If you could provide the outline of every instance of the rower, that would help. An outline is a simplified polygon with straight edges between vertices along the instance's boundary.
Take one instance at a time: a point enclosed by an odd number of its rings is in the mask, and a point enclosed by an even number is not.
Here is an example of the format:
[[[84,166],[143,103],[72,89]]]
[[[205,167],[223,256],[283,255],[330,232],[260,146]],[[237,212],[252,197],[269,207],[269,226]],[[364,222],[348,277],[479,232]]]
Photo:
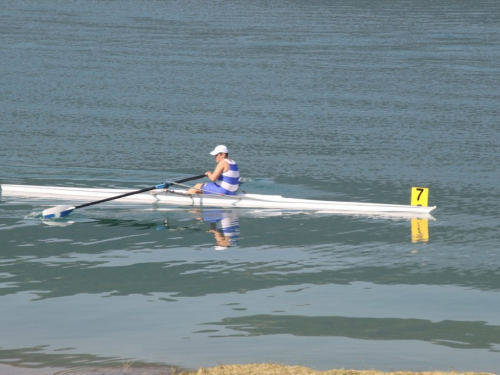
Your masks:
[[[239,178],[240,176],[238,167],[235,161],[228,158],[228,148],[224,145],[218,145],[210,154],[215,157],[215,161],[217,165],[213,172],[208,171],[204,174],[213,182],[203,184],[203,183],[196,184],[194,187],[188,190],[188,194],[211,194],[236,195],[239,185]]]

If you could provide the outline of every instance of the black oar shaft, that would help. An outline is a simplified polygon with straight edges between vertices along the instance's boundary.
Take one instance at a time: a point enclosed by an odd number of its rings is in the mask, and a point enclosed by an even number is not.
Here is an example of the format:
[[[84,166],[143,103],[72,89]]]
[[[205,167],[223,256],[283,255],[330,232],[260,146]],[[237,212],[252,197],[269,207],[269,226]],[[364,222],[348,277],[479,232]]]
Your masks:
[[[138,194],[156,189],[158,187],[154,186],[135,191],[116,196],[84,204],[75,207],[75,209],[77,209],[105,202],[122,198],[128,196]],[[173,184],[179,184],[190,181],[198,179],[205,177],[204,173],[203,175],[200,175],[184,179],[177,181],[171,183]]]

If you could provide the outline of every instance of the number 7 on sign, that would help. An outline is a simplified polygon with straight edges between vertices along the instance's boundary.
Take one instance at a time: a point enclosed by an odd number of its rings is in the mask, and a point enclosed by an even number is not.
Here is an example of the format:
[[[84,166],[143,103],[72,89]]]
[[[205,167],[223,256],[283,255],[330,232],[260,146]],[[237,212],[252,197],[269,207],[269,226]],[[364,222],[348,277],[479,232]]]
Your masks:
[[[411,205],[416,206],[428,206],[428,200],[429,190],[428,188],[416,187],[412,187],[411,196]]]

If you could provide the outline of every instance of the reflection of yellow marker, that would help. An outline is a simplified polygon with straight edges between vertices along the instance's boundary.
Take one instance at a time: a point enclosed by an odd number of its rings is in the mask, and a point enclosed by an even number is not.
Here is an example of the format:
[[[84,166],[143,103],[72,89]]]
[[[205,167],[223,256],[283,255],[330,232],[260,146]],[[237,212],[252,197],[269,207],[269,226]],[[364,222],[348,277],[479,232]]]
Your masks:
[[[416,206],[423,206],[427,207],[428,205],[429,188],[416,187],[412,187],[411,196],[411,205]]]
[[[423,242],[428,242],[429,238],[428,221],[427,219],[418,219],[413,218],[411,221],[412,243]]]

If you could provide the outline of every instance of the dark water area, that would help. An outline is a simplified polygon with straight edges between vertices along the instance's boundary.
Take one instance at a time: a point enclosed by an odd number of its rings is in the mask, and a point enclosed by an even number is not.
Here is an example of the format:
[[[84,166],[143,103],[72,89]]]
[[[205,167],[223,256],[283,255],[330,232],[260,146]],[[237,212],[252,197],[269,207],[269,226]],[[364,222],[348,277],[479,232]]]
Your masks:
[[[500,5],[495,1],[273,1],[269,2],[137,1],[20,1],[0,2],[0,183],[89,187],[141,188],[202,173],[215,167],[209,153],[216,144],[227,144],[243,175],[245,192],[305,198],[362,202],[409,204],[411,186],[429,187],[429,204],[437,206],[425,237],[414,237],[412,219],[261,210],[206,210],[106,204],[76,211],[66,219],[44,223],[36,213],[59,203],[0,194],[0,364],[39,369],[83,369],[137,363],[196,368],[225,363],[273,362],[327,369],[500,371],[499,175],[500,143]],[[229,247],[220,245],[217,235],[223,216],[239,227]]]

